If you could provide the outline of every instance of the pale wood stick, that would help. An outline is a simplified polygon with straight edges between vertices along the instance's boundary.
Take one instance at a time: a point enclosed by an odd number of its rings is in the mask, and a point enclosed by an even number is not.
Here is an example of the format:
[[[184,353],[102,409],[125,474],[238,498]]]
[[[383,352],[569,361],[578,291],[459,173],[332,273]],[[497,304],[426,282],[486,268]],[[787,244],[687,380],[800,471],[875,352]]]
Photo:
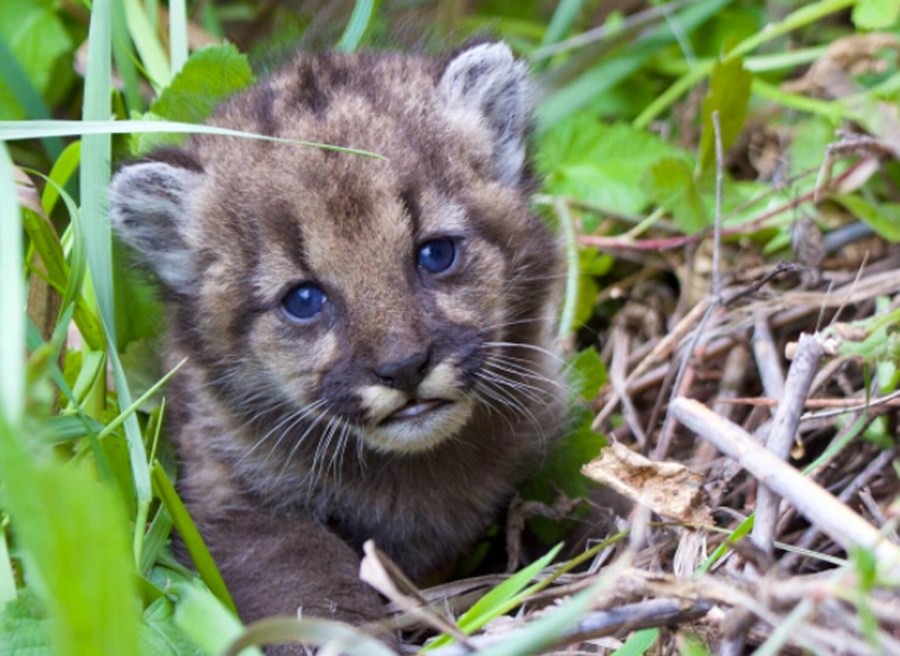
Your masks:
[[[857,545],[872,550],[878,559],[891,573],[900,575],[900,550],[889,542],[878,530],[826,490],[755,442],[751,436],[738,426],[723,419],[698,402],[690,399],[678,398],[672,405],[675,416],[683,425],[702,437],[714,443],[719,450],[737,461],[764,485],[775,491],[795,505],[800,513],[847,551]]]

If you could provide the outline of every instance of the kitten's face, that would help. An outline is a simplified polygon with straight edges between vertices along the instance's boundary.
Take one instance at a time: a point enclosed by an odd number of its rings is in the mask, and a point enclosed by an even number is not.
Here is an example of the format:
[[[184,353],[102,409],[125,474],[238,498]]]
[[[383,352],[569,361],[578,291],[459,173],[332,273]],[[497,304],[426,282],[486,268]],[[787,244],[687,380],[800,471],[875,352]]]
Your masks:
[[[209,377],[243,417],[273,411],[283,424],[309,428],[328,440],[348,426],[371,447],[391,451],[422,451],[459,433],[483,400],[502,396],[490,367],[499,342],[535,339],[546,326],[550,307],[549,288],[556,266],[555,249],[543,225],[529,213],[518,184],[522,156],[513,143],[506,160],[497,161],[503,141],[482,115],[452,102],[453,89],[441,91],[449,72],[437,83],[420,61],[393,58],[376,66],[382,76],[357,69],[354,60],[340,60],[342,85],[323,93],[315,112],[286,109],[292,77],[282,73],[226,106],[215,121],[225,126],[260,130],[263,125],[247,125],[248,116],[268,115],[270,134],[364,147],[387,157],[382,160],[289,145],[210,138],[196,139],[189,154],[161,154],[158,161],[128,167],[117,177],[113,195],[113,217],[123,237],[147,256],[171,291],[175,338],[207,368]],[[375,90],[360,95],[345,77],[360,73]],[[522,71],[506,56],[507,78],[504,84],[518,81]],[[457,71],[469,90],[479,82]],[[405,75],[406,88],[398,90],[396,82]]]
[[[245,217],[259,224],[265,245],[254,259],[245,258],[227,239],[210,253],[209,244],[202,251],[215,263],[208,267],[196,312],[210,328],[208,341],[222,346],[224,356],[238,360],[242,380],[269,389],[294,409],[308,408],[311,416],[340,417],[354,426],[370,443],[384,449],[414,450],[426,448],[456,433],[471,415],[474,402],[471,392],[489,350],[485,342],[498,341],[511,310],[506,307],[507,257],[498,245],[492,244],[467,208],[431,189],[401,192],[387,162],[370,160],[352,163],[350,167],[373,170],[366,183],[367,201],[353,208],[351,221],[342,216],[355,191],[351,181],[335,186],[331,195],[301,193],[296,201],[275,191],[270,203]],[[226,211],[217,200],[201,210],[206,216],[219,216]],[[245,335],[237,349],[229,336],[236,320]]]

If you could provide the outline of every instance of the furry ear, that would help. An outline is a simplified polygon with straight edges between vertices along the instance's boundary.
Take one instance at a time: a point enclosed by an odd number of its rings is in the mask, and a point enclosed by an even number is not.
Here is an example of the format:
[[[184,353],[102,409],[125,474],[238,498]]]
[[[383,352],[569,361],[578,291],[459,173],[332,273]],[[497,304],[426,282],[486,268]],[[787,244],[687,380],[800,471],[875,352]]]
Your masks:
[[[477,45],[465,50],[450,61],[444,71],[438,84],[438,91],[451,110],[473,111],[480,116],[493,135],[494,141],[494,166],[497,177],[505,184],[514,185],[520,182],[525,158],[525,137],[530,115],[529,89],[527,69],[524,63],[515,60],[509,47],[504,43],[496,42]]]
[[[114,177],[110,191],[110,216],[113,227],[122,240],[134,249],[155,272],[166,286],[179,293],[186,292],[195,278],[194,258],[186,236],[186,230],[192,219],[188,200],[189,192],[201,183],[203,174],[197,169],[175,166],[159,161],[147,161],[124,166]]]

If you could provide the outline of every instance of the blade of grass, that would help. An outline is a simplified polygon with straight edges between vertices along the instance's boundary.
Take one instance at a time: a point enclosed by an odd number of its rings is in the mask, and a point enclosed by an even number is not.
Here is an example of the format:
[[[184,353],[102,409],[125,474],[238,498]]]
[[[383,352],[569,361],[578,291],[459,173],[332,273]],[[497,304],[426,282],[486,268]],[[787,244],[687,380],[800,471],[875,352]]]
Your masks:
[[[809,25],[825,17],[853,6],[857,0],[822,0],[818,2],[803,5],[776,23],[771,23],[751,36],[745,39],[727,54],[723,61],[729,61],[747,54],[764,44],[782,35]]]
[[[147,575],[156,562],[157,559],[162,552],[169,538],[173,524],[170,516],[166,510],[161,506],[150,524],[145,541],[140,569],[141,575]]]
[[[156,394],[162,387],[183,365],[188,360],[185,358],[169,371],[136,400],[129,405],[126,409],[122,410],[120,414],[107,424],[98,436],[101,439],[114,431],[128,419],[142,405],[150,398]]]
[[[651,649],[658,639],[660,632],[658,628],[651,628],[641,630],[631,634],[624,644],[613,652],[612,656],[641,656]]]
[[[39,592],[50,617],[54,652],[66,656],[88,653],[109,654],[138,653],[138,628],[132,571],[130,571],[122,510],[112,490],[97,485],[90,470],[84,467],[68,467],[49,462],[36,463],[20,440],[27,433],[21,429],[24,405],[25,353],[24,293],[22,275],[21,222],[11,179],[11,164],[5,146],[0,146],[0,279],[3,291],[0,295],[0,362],[0,478],[5,482],[4,503],[9,510],[30,581]]]
[[[181,583],[177,583],[169,588],[168,592],[176,597],[175,622],[185,633],[209,654],[221,654],[230,644],[244,633],[243,627],[237,617],[229,612],[222,604],[220,600],[200,588]],[[240,652],[244,656],[261,656],[261,651],[255,648],[249,648]]]
[[[583,7],[584,0],[561,0],[558,5],[551,19],[541,43],[540,47],[545,47],[556,43],[565,37]]]
[[[789,32],[806,26],[824,17],[842,10],[854,4],[854,0],[823,0],[799,8],[777,23],[773,23],[737,44],[722,60],[727,62],[747,54],[773,39]],[[644,128],[662,112],[712,71],[712,62],[702,62],[688,71],[665,91],[638,116],[633,123],[635,127]],[[802,110],[811,112],[813,108],[820,111],[832,111],[824,108],[825,103],[806,98],[810,103]],[[757,93],[768,93],[775,96],[776,88],[769,86],[761,87],[757,84],[753,90]],[[775,101],[785,102],[792,99],[795,103],[803,101],[796,98],[789,99],[787,94],[782,93]]]
[[[138,0],[124,0],[125,17],[129,32],[142,61],[145,70],[153,86],[158,90],[164,88],[171,80],[171,73],[164,50],[158,38],[152,25]]]
[[[125,374],[118,357],[113,302],[113,284],[111,234],[106,212],[106,202],[110,180],[111,136],[103,133],[83,136],[80,185],[82,197],[82,214],[89,271],[97,299],[101,320],[107,340],[107,354],[112,367],[120,407],[130,407],[132,401]],[[89,37],[83,116],[84,121],[102,121],[108,118],[111,88],[111,8],[109,0],[95,0],[92,7]],[[148,462],[137,419],[132,413],[125,418],[124,426],[137,502],[137,513],[134,530],[134,550],[135,564],[140,565],[140,554],[147,516],[152,495]]]
[[[155,462],[152,469],[152,477],[154,488],[180,535],[194,563],[201,578],[216,598],[237,616],[236,608],[225,583],[199,531],[168,477],[159,462]]]
[[[67,310],[70,304],[75,303],[74,319],[83,338],[92,350],[102,350],[104,337],[100,320],[82,295],[87,271],[87,257],[81,211],[64,188],[51,177],[45,176],[39,172],[28,170],[33,174],[46,180],[45,197],[48,190],[53,190],[57,198],[62,197],[70,218],[69,229],[71,233],[70,263],[64,259],[58,265],[64,275],[49,276],[48,280],[62,295],[60,310],[60,317]],[[38,252],[45,262],[52,261],[57,257],[56,250],[52,243],[46,245],[42,251],[40,242],[36,242],[26,219],[26,228]],[[51,237],[43,236],[42,239],[59,243],[51,225],[39,227],[50,231]]]
[[[61,294],[60,316],[67,310],[70,304],[75,303],[75,321],[85,341],[94,350],[102,348],[103,342],[103,335],[99,320],[80,295],[84,281],[86,268],[84,248],[79,225],[79,211],[70,197],[63,191],[63,197],[70,213],[75,244],[72,250],[72,265],[64,258],[62,246],[51,223],[46,219],[27,209],[23,211],[23,225],[28,236],[32,247],[40,257],[45,267],[44,272],[35,268],[34,273],[38,274]],[[52,188],[57,184],[36,171],[35,174],[48,180],[47,188]],[[62,191],[61,187],[56,187],[57,192]]]
[[[8,426],[16,426],[20,423],[24,406],[24,389],[25,379],[23,354],[25,350],[25,324],[24,319],[25,297],[22,279],[22,223],[12,176],[12,163],[5,144],[0,144],[0,316],[3,320],[0,324],[0,410],[1,418]]]
[[[473,606],[460,617],[457,624],[461,630],[468,634],[472,633],[482,627],[489,621],[509,611],[510,606],[532,579],[552,561],[560,551],[562,544],[558,544],[542,557],[508,578],[489,591],[476,602]],[[446,634],[439,637],[423,649],[423,653],[454,641],[452,637]]]
[[[55,184],[45,186],[41,199],[42,208],[48,216],[52,213],[59,198],[59,189],[64,188],[80,164],[81,150],[81,141],[75,141],[67,146],[57,158],[48,176]]]
[[[187,15],[185,0],[170,0],[168,5],[169,9],[169,25],[170,59],[172,73],[173,77],[179,72],[188,58]]]
[[[564,237],[567,269],[564,300],[560,315],[557,339],[560,344],[565,344],[569,342],[571,332],[579,327],[575,325],[575,317],[577,309],[580,275],[579,251],[574,221],[566,200],[560,197],[554,203],[556,211]]]
[[[372,25],[376,12],[378,4],[377,0],[356,0],[353,11],[346,27],[336,47],[339,52],[351,53],[357,50],[365,35]]]
[[[676,37],[667,24],[658,27],[624,47],[620,52],[604,59],[601,63],[586,71],[574,80],[539,103],[536,114],[539,131],[544,131],[584,107],[636,71],[655,54],[675,41]],[[690,33],[711,18],[731,0],[703,0],[678,11],[673,18],[681,27],[686,35]]]
[[[167,121],[150,121],[146,120],[126,121],[90,120],[86,116],[84,121],[0,121],[0,140],[7,141],[41,138],[48,136],[77,136],[143,133],[185,133],[206,134],[253,139],[318,148],[379,159],[386,159],[382,156],[372,152],[309,141],[288,139],[204,125]]]
[[[518,631],[508,639],[479,651],[480,656],[519,656],[540,653],[541,649],[550,645],[568,630],[577,625],[583,616],[588,613],[597,598],[608,593],[608,588],[629,565],[628,558],[621,557],[601,571],[596,580],[589,587],[574,595],[535,621],[528,623],[522,630]]]
[[[134,112],[144,111],[144,101],[139,88],[138,72],[135,55],[125,16],[124,8],[120,2],[113,3],[112,38],[113,55],[117,71],[123,82],[124,95],[128,110]]]

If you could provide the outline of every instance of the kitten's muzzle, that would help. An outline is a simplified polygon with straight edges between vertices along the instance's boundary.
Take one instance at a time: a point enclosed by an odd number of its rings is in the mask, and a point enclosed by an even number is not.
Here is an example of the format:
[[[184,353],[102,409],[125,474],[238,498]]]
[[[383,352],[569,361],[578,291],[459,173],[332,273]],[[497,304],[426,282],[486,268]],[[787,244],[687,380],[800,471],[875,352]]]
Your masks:
[[[452,403],[453,402],[445,399],[419,399],[413,398],[382,420],[379,424],[383,425],[397,421],[419,418]]]

